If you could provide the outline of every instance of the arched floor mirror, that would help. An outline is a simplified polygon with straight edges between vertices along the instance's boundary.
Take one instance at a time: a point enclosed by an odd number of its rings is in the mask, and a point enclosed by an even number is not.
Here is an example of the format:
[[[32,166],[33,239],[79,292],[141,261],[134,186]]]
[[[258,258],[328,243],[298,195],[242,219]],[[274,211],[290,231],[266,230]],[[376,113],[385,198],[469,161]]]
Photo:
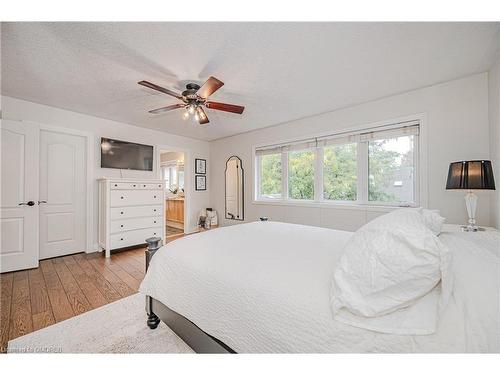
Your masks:
[[[225,178],[225,218],[233,220],[244,220],[244,172],[242,166],[242,162],[240,158],[236,156],[232,156],[226,161]]]

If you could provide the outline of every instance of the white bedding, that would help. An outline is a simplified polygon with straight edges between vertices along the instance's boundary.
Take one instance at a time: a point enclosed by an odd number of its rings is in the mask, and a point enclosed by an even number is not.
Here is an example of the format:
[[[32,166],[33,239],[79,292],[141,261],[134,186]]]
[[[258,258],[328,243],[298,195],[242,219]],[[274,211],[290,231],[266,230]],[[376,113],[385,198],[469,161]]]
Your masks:
[[[353,233],[321,228],[273,222],[256,222],[217,229],[178,239],[157,251],[139,291],[157,299],[173,310],[186,317],[206,332],[221,340],[237,352],[244,353],[285,352],[289,353],[380,352],[499,352],[500,330],[499,305],[500,234],[496,232],[466,233],[443,232],[440,238],[453,254],[454,291],[434,334],[419,336],[384,334],[350,326],[333,320],[329,300],[333,272],[345,243]]]

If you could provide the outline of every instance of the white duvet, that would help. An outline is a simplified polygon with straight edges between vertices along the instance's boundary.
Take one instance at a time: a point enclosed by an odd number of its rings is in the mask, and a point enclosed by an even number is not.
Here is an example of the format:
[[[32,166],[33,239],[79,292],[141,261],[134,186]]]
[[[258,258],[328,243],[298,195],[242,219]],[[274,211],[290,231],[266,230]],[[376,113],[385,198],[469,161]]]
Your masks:
[[[385,334],[347,325],[333,319],[329,301],[332,276],[344,245],[353,233],[321,228],[273,222],[256,222],[217,229],[178,239],[157,251],[139,291],[157,299],[173,310],[186,317],[206,332],[222,341],[239,353],[266,353],[275,352],[298,353],[373,352],[500,352],[499,286],[500,282],[500,236],[499,232],[459,233],[443,232],[439,238],[453,253],[452,271],[454,275],[453,293],[434,334],[421,336]]]

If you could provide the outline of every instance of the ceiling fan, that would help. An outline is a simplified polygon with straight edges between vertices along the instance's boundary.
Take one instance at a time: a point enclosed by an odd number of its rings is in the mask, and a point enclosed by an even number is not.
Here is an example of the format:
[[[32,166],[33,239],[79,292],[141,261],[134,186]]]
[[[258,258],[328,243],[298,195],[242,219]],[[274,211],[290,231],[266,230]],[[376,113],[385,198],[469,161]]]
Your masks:
[[[203,106],[209,109],[219,110],[233,113],[242,114],[244,110],[244,106],[216,102],[208,100],[209,96],[222,87],[225,83],[212,76],[200,87],[197,83],[188,83],[185,90],[180,94],[147,81],[140,81],[138,84],[161,92],[174,97],[183,102],[148,111],[149,113],[156,114],[180,108],[185,108],[186,110],[183,116],[186,119],[193,115],[200,125],[209,123],[208,118],[203,108]]]

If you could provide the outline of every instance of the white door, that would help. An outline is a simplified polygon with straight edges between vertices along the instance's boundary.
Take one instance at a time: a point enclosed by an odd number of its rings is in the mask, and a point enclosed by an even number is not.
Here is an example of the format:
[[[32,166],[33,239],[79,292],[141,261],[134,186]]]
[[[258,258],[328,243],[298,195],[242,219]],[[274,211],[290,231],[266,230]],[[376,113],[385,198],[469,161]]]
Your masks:
[[[48,258],[86,251],[86,218],[87,176],[86,165],[87,151],[86,138],[82,136],[56,132],[57,131],[40,130],[40,259]]]
[[[0,130],[1,142],[1,160],[0,164],[1,172],[0,231],[1,240],[0,257],[0,272],[4,272],[37,267],[38,263],[38,248],[39,244],[38,233],[39,210],[38,201],[38,171],[39,131],[37,126],[15,121],[1,120]]]

